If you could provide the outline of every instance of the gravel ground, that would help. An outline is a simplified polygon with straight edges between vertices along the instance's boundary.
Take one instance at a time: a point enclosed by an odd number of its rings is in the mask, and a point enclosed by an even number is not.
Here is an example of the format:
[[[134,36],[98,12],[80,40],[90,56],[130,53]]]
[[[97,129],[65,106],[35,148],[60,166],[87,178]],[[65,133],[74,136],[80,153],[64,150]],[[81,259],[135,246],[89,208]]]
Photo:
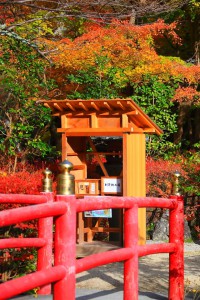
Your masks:
[[[169,254],[157,254],[143,257],[139,259],[139,290],[142,292],[151,292],[158,293],[163,295],[167,295],[168,291],[168,276]],[[112,290],[110,289],[123,290],[123,262],[103,266],[86,271],[81,273],[77,275],[77,288],[83,288],[99,290]],[[189,294],[189,291],[194,290],[200,290],[200,245],[192,243],[185,243],[184,248],[185,270],[185,295]],[[195,298],[195,291],[194,296],[190,299],[200,299],[200,296]],[[156,243],[153,241],[148,241],[148,243]]]
[[[82,300],[97,299],[106,300],[108,299],[119,300],[123,299],[123,263],[115,263],[88,270],[90,271],[83,272],[77,275],[77,290],[76,299]],[[169,254],[157,254],[155,255],[150,255],[139,259],[139,300],[166,300],[168,292],[168,276]],[[200,300],[200,275],[199,271],[200,267],[200,245],[192,243],[185,243],[184,247],[185,269],[185,300]],[[28,300],[35,299],[34,296],[23,295],[11,299],[16,300]],[[49,295],[50,296],[38,296],[38,299],[45,300],[52,300],[53,296]],[[148,241],[147,243],[158,243],[160,242]],[[194,292],[198,289],[198,293]]]

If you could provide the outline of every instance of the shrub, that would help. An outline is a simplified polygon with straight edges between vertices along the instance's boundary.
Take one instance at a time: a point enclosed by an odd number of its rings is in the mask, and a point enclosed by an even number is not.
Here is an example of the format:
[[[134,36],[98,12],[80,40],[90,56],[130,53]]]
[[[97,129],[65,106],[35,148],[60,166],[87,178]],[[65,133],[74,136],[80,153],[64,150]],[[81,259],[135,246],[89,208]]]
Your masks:
[[[176,170],[180,172],[182,176],[186,176],[186,172],[183,169],[181,164],[173,161],[167,161],[162,159],[156,160],[155,160],[150,157],[147,159],[146,166],[147,188],[147,194],[148,196],[161,197],[167,197],[171,195],[172,193],[172,187],[174,179],[173,177]]]
[[[22,165],[20,172],[8,174],[8,169],[4,168],[0,171],[0,193],[7,194],[7,193],[20,194],[39,194],[41,190],[42,184],[42,169],[35,171],[34,166],[28,165]],[[20,276],[34,271],[36,265],[36,261],[37,253],[35,249],[31,248],[10,248],[8,249],[4,249],[0,251],[0,262],[1,264],[0,277],[3,282],[12,278]],[[0,228],[0,238],[14,238],[37,237],[37,223],[34,219],[33,221],[17,224],[13,226],[4,227]],[[10,209],[20,207],[20,204],[0,204],[0,210]],[[27,170],[24,169],[27,167]]]
[[[200,176],[199,157],[199,152],[191,152],[184,156],[178,156],[169,161],[163,160],[164,159],[155,160],[149,157],[146,164],[147,180],[147,196],[160,197],[166,197],[170,196],[173,192],[173,187],[174,175],[175,171],[179,171],[181,175],[180,178],[180,193],[184,196],[185,202],[185,218],[188,222],[190,227],[192,236],[194,240],[200,240],[200,205],[199,201],[194,201],[190,203],[188,201],[189,198],[195,198],[199,199]],[[158,210],[154,210],[147,218],[147,227],[149,227],[152,222],[156,222],[163,213]]]

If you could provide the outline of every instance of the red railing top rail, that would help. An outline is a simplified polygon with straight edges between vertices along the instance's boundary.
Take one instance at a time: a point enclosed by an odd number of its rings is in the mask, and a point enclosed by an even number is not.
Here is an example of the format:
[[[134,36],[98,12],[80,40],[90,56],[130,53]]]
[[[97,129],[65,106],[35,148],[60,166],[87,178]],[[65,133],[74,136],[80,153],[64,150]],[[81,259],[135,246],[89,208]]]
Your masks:
[[[47,197],[45,196],[45,192],[44,194],[36,195],[18,194],[0,194],[0,204],[2,203],[9,204],[7,203],[14,204],[39,204],[46,203],[47,201]]]
[[[76,206],[77,212],[82,212],[88,210],[97,210],[113,208],[130,208],[134,206],[132,205],[136,205],[140,208],[145,207],[157,207],[164,208],[173,209],[177,207],[177,203],[176,199],[159,198],[149,197],[129,197],[109,196],[86,196],[78,201]]]
[[[49,217],[53,217],[59,215],[60,215],[66,212],[68,207],[67,203],[63,202],[53,202],[55,203],[51,203],[39,204],[35,206],[22,207],[14,209],[10,209],[5,211],[0,212],[0,227],[7,226],[21,222],[27,221],[35,219]]]
[[[103,209],[110,208],[110,200],[114,201],[114,205],[112,201],[112,208],[129,208],[136,204],[140,207],[156,207],[172,209],[176,207],[177,203],[172,199],[165,198],[145,197],[130,197],[108,196],[86,196],[82,199],[79,200],[81,201],[77,203],[77,211],[81,212],[85,210],[84,208],[89,205],[93,208],[90,209],[95,210],[96,208],[96,201],[98,201],[98,207],[100,202]],[[47,198],[45,194],[41,195],[37,195],[17,194],[0,194],[0,203],[27,204],[41,204],[47,202]],[[159,201],[162,199],[162,202]]]

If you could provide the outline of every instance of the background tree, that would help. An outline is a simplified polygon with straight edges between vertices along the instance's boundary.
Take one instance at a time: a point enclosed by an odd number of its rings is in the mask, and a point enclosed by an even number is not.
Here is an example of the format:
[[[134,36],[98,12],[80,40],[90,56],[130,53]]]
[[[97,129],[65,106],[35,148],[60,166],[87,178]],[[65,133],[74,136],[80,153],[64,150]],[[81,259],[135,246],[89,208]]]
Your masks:
[[[0,149],[2,153],[4,153],[2,162],[8,163],[9,156],[15,158],[14,170],[18,159],[23,160],[32,155],[43,157],[51,152],[48,139],[45,141],[45,135],[51,119],[49,110],[43,107],[38,107],[35,102],[35,100],[39,95],[43,95],[51,86],[45,77],[45,62],[34,51],[30,51],[30,47],[12,38],[2,38],[0,64],[0,87],[1,91],[0,102]]]
[[[199,66],[191,65],[175,56],[181,55],[185,60],[191,57],[191,52],[184,51],[184,42],[177,35],[178,29],[185,40],[183,25],[184,15],[189,15],[192,21],[198,14],[198,2],[194,0],[186,1],[148,1],[142,0],[128,1],[67,1],[10,1],[1,1],[0,12],[0,33],[3,37],[1,46],[2,60],[1,75],[2,107],[8,116],[1,119],[2,128],[2,151],[19,158],[18,148],[23,158],[28,153],[40,155],[41,151],[44,155],[50,153],[50,148],[44,148],[42,137],[49,126],[49,115],[46,120],[39,123],[44,127],[39,129],[33,121],[34,111],[31,101],[44,97],[62,99],[67,97],[74,98],[98,98],[133,97],[145,110],[149,105],[153,108],[149,111],[151,118],[156,117],[152,109],[162,103],[162,92],[167,106],[167,114],[160,119],[160,126],[166,128],[166,142],[173,143],[172,135],[177,130],[174,141],[179,147],[185,139],[184,145],[189,147],[198,142],[199,138],[198,122],[193,120],[198,120],[199,78]],[[169,133],[168,119],[167,115],[172,115],[172,120],[176,118],[175,109],[178,113],[177,124]],[[162,21],[154,22],[159,16],[163,16],[168,24]],[[133,17],[137,23],[144,26],[133,26]],[[23,118],[19,119],[19,112],[18,107]],[[52,86],[52,78],[56,85]],[[37,107],[38,111],[45,109]],[[178,23],[171,22],[178,19]],[[150,99],[148,104],[144,101]],[[20,143],[18,139],[21,134]]]
[[[34,12],[38,10],[43,10],[47,12],[52,12],[58,14],[62,16],[73,17],[78,17],[90,19],[95,19],[101,22],[109,22],[115,18],[124,20],[130,19],[134,14],[137,18],[149,15],[153,15],[171,11],[176,10],[180,7],[189,2],[189,0],[165,0],[167,1],[155,0],[150,1],[144,0],[113,0],[109,1],[107,0],[99,1],[95,0],[77,1],[72,0],[70,1],[50,0],[52,1],[45,0],[35,1],[23,0],[17,1],[17,0],[10,2],[9,0],[5,0],[1,2],[2,8],[8,10],[8,9],[14,13],[16,13],[16,8],[22,10],[24,9],[33,11]]]
[[[159,55],[157,50],[162,44],[169,41],[176,46],[181,44],[181,40],[176,33],[176,24],[172,22],[169,26],[162,21],[149,25],[140,26],[135,26],[127,22],[115,22],[106,27],[91,23],[85,23],[85,33],[78,37],[72,40],[68,38],[61,39],[57,41],[43,40],[48,47],[57,50],[50,54],[50,59],[55,63],[54,75],[57,80],[58,89],[60,89],[59,98],[64,98],[69,97],[73,99],[80,98],[84,99],[95,98],[101,98],[132,97],[161,127],[165,132],[163,139],[163,144],[152,142],[150,147],[153,153],[163,153],[160,148],[167,149],[177,149],[177,146],[173,147],[173,133],[175,138],[175,144],[181,147],[183,129],[182,116],[179,114],[176,127],[176,111],[185,105],[189,107],[194,107],[198,106],[199,100],[199,91],[200,67],[193,65],[175,57]],[[194,133],[197,128],[193,124],[189,131],[193,130],[192,134],[187,136],[188,130],[184,133],[189,146],[195,143]],[[184,122],[187,118],[183,118]]]

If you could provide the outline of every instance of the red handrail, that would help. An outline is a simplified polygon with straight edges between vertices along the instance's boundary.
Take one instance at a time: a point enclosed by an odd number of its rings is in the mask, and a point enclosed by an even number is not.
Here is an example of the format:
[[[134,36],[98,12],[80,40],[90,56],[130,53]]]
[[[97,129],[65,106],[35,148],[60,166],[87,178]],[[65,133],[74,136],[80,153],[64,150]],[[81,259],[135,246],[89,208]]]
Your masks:
[[[55,239],[54,268],[51,267],[51,260],[43,262],[43,265],[38,264],[38,271],[21,278],[17,278],[18,292],[23,285],[23,291],[39,286],[44,286],[48,287],[46,290],[41,288],[42,293],[50,294],[48,283],[54,282],[54,300],[75,300],[75,274],[97,266],[124,260],[124,300],[138,299],[138,257],[151,254],[162,253],[169,253],[170,257],[169,268],[169,299],[174,300],[182,300],[184,296],[184,281],[183,250],[183,227],[184,223],[183,212],[183,199],[179,196],[174,196],[169,199],[137,197],[113,197],[109,196],[105,197],[96,196],[94,197],[88,196],[83,199],[76,199],[75,196],[56,196],[57,203],[48,203],[0,212],[0,225],[6,226],[15,222],[20,222],[34,218],[39,218],[42,220],[55,216]],[[77,212],[99,209],[106,209],[109,208],[120,208],[124,209],[124,248],[107,252],[91,255],[76,261],[76,216]],[[170,221],[169,243],[152,245],[138,246],[138,207],[160,207],[169,209]],[[47,226],[48,230],[44,229],[45,225],[41,223],[41,228],[39,237],[33,241],[43,248],[42,243],[47,240],[47,236],[52,234],[52,228],[51,233],[47,232],[51,226]],[[0,293],[3,286],[4,288],[4,295],[2,299],[7,299],[15,294],[10,292],[12,286],[12,282],[16,282],[16,278],[14,281],[7,282],[0,285]],[[25,278],[31,278],[27,285]],[[15,245],[15,241],[11,241],[11,245]],[[41,251],[43,257],[45,251]],[[53,276],[53,270],[57,270]],[[46,275],[46,281],[42,278]]]
[[[38,238],[12,238],[0,240],[0,249],[18,247],[18,248],[25,247],[33,247],[37,248],[38,255],[37,256],[37,271],[44,270],[51,268],[52,262],[52,257],[53,237],[52,235],[53,219],[51,215],[50,217],[44,218],[38,220]],[[34,204],[49,203],[53,202],[54,198],[52,193],[42,193],[39,195],[11,194],[0,194],[0,203],[20,204]],[[1,212],[1,223],[5,219],[9,220],[9,222],[14,221],[15,224],[18,220],[11,218],[7,219],[10,215],[15,217],[16,209],[14,210],[8,210],[5,214],[5,211]],[[39,294],[51,294],[51,287],[50,283],[45,285],[42,285],[39,291]],[[27,210],[24,210],[24,208],[20,208],[20,210],[17,209],[17,214],[20,214],[20,218],[19,222],[26,221],[22,217],[23,215],[27,217]],[[31,216],[30,220],[34,219],[32,213],[33,206],[28,208],[29,214]]]
[[[61,280],[65,276],[66,272],[65,268],[62,266],[59,266],[55,267],[51,267],[50,269],[41,271],[37,271],[31,274],[5,282],[0,285],[2,293],[1,294],[0,299],[2,300],[11,299],[9,298],[23,293],[36,287],[46,285]]]
[[[22,204],[38,204],[45,203],[49,201],[48,196],[48,195],[52,193],[42,193],[39,195],[35,195],[17,194],[0,194],[0,203],[4,203],[9,204],[7,203]]]

